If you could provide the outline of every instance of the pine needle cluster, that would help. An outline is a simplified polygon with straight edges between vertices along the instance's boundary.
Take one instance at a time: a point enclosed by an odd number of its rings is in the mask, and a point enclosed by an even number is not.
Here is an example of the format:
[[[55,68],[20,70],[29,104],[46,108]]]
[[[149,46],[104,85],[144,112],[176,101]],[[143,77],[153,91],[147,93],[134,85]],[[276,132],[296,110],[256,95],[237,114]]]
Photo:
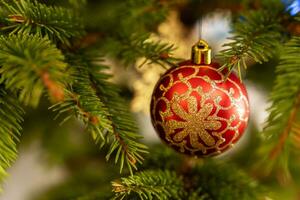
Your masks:
[[[165,20],[169,11],[176,8],[180,10],[183,4],[177,1],[170,2],[155,0],[114,0],[111,4],[103,1],[69,0],[60,1],[32,0],[0,0],[0,182],[7,176],[6,170],[10,167],[17,157],[17,147],[22,130],[22,122],[25,115],[24,107],[38,108],[43,97],[48,97],[48,107],[57,115],[56,122],[63,124],[67,121],[73,119],[81,122],[97,146],[108,151],[104,154],[96,154],[108,160],[113,160],[116,166],[107,164],[103,169],[106,173],[92,167],[93,174],[74,169],[76,176],[68,178],[69,182],[53,192],[53,199],[57,199],[58,195],[73,199],[162,199],[212,200],[217,199],[259,199],[268,197],[261,186],[244,172],[224,163],[194,161],[179,156],[173,152],[157,146],[151,146],[149,155],[147,146],[141,142],[142,137],[139,132],[135,119],[128,106],[128,100],[124,98],[118,85],[112,82],[111,66],[104,64],[108,58],[121,66],[133,67],[141,60],[143,68],[149,63],[168,68],[180,59],[172,57],[175,46],[161,41],[154,41],[151,36],[157,34],[157,26]],[[299,158],[300,126],[300,72],[299,67],[300,37],[289,29],[290,25],[299,25],[299,17],[290,16],[280,1],[270,0],[263,0],[234,19],[232,36],[219,55],[223,64],[221,70],[227,68],[228,74],[236,70],[242,79],[242,70],[252,63],[264,63],[279,57],[280,61],[276,69],[276,79],[270,97],[269,117],[262,132],[263,144],[257,153],[263,158],[263,169],[269,172],[284,172],[285,178],[290,176],[289,170],[292,158]],[[78,182],[93,185],[73,191]],[[238,3],[245,6],[254,2],[246,0]],[[117,178],[116,171],[123,173],[123,178]],[[108,189],[110,181],[113,187]],[[236,0],[230,3],[237,4]]]
[[[229,73],[236,69],[241,79],[242,77],[242,68],[247,69],[247,63],[251,61],[261,63],[266,62],[276,54],[276,50],[281,43],[281,30],[283,29],[280,23],[279,15],[281,10],[277,9],[272,11],[266,10],[251,11],[244,16],[239,19],[234,25],[233,30],[233,37],[228,38],[231,42],[224,44],[225,49],[220,52],[218,56],[224,63],[220,70],[227,68]]]
[[[93,45],[97,47],[104,41],[110,47],[115,47],[110,51],[104,45],[100,52],[105,52],[104,56],[114,59],[118,58],[127,65],[136,63],[137,59],[144,58],[149,62],[162,63],[170,57],[161,57],[163,53],[167,55],[173,50],[173,46],[165,43],[148,41],[150,36],[145,29],[138,28],[149,25],[153,27],[163,19],[167,11],[165,7],[160,8],[159,4],[147,1],[134,2],[126,1],[114,10],[120,15],[120,11],[128,7],[142,11],[138,14],[129,12],[124,16],[127,20],[112,20],[121,23],[128,23],[139,19],[139,26],[135,26],[130,32],[126,31],[103,38],[96,38],[95,44],[87,42],[91,36],[85,32],[93,27],[85,21],[84,15],[88,15],[84,8],[88,3],[84,0],[74,0],[58,2],[30,0],[0,0],[0,6],[0,59],[1,63],[0,70],[1,93],[4,106],[0,108],[2,115],[0,129],[3,133],[1,153],[3,160],[0,165],[2,171],[0,178],[4,179],[5,171],[16,157],[16,139],[21,130],[22,106],[38,106],[41,98],[46,94],[52,104],[48,106],[62,118],[62,124],[73,117],[83,122],[87,130],[99,147],[108,146],[108,152],[105,159],[114,158],[115,163],[119,163],[121,173],[124,166],[132,173],[143,160],[143,156],[147,151],[146,146],[138,141],[141,139],[135,121],[128,107],[126,100],[119,94],[120,90],[117,85],[110,82],[111,75],[106,72],[111,68],[100,64],[104,61],[98,53],[90,53]],[[156,15],[148,13],[147,9],[153,6],[160,14],[154,21],[148,19]],[[100,32],[105,30],[101,29],[93,29]],[[8,138],[12,133],[15,137]],[[124,28],[125,24],[118,24]],[[9,115],[8,119],[3,117]],[[140,14],[145,17],[141,18]]]

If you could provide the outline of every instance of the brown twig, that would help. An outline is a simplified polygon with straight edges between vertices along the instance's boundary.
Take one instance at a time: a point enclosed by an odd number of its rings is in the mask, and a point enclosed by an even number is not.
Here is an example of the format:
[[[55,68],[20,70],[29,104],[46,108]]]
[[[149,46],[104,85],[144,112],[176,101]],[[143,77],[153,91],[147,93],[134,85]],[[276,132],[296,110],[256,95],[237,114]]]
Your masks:
[[[18,14],[14,15],[9,15],[9,17],[10,21],[19,23],[23,23],[25,20],[25,18],[21,15],[16,15]]]
[[[94,126],[95,124],[95,126],[99,124],[99,120],[97,116],[93,115],[90,113],[84,110],[81,106],[77,95],[72,93],[71,96],[71,97],[76,103],[77,107],[82,115],[83,115],[83,117],[87,118],[89,122],[91,122]]]
[[[291,112],[288,120],[287,125],[280,137],[279,140],[278,144],[272,149],[269,155],[270,160],[271,159],[274,159],[280,154],[284,147],[284,145],[286,141],[293,126],[294,121],[296,120],[297,112],[299,111],[300,107],[300,93],[297,98],[294,106]]]
[[[49,91],[52,97],[57,101],[63,101],[64,99],[64,93],[63,89],[60,85],[56,83],[52,80],[51,79],[49,73],[46,71],[45,71],[41,73],[41,78],[45,86]]]
[[[121,137],[121,136],[116,129],[115,125],[113,123],[112,125],[113,129],[113,133],[115,138],[119,143],[122,147],[122,151],[126,154],[125,155],[128,159],[130,163],[134,168],[136,165],[137,160],[134,157],[128,150],[128,146],[125,142]],[[93,83],[92,81],[91,86],[95,91],[96,95],[101,99],[101,93],[97,87],[97,85],[94,81]],[[110,121],[113,121],[112,117],[108,117]],[[89,77],[92,79],[92,76]]]

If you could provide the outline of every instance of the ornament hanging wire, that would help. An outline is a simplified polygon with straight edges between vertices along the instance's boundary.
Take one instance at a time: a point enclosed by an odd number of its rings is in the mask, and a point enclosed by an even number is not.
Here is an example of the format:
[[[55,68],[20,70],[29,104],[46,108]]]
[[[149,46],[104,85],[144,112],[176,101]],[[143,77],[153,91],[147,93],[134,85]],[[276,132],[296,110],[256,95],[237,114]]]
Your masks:
[[[202,22],[203,24],[202,20],[202,16],[198,19],[197,24],[197,30],[198,34],[197,32],[198,39],[201,39],[202,37],[202,24],[203,26]]]

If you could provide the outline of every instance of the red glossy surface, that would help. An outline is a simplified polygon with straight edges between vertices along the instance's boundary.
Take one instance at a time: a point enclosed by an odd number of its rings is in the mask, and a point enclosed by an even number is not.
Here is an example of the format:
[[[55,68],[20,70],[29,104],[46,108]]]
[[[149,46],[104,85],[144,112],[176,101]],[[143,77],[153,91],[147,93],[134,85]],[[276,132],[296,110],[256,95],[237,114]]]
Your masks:
[[[182,153],[199,156],[208,156],[220,154],[231,147],[240,139],[248,123],[249,111],[249,107],[247,93],[245,87],[240,81],[238,77],[233,73],[225,80],[222,72],[216,71],[219,66],[216,62],[209,65],[196,65],[188,61],[180,64],[180,67],[174,68],[167,71],[158,82],[153,92],[151,103],[151,114],[152,122],[160,138],[173,148]]]

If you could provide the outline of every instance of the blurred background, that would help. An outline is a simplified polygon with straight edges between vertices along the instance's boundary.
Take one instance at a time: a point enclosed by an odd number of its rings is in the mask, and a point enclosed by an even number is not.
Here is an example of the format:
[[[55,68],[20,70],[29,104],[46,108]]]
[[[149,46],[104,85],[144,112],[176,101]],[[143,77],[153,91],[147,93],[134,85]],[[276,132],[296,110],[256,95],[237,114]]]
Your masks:
[[[104,151],[98,149],[92,140],[84,130],[84,125],[75,120],[71,120],[61,126],[54,118],[53,112],[48,109],[49,104],[45,98],[37,109],[26,108],[26,117],[24,123],[24,129],[19,148],[19,155],[17,161],[8,171],[9,175],[4,184],[4,192],[1,196],[0,200],[27,200],[62,199],[74,196],[87,190],[111,190],[110,182],[120,176],[117,168],[113,167],[112,162],[107,163],[104,158]],[[181,2],[169,12],[165,20],[157,27],[156,34],[151,35],[151,40],[160,40],[176,45],[174,56],[189,60],[191,47],[199,38],[199,26],[202,26],[201,36],[209,43],[215,56],[220,50],[230,35],[233,11],[238,12],[240,4],[233,1],[229,3],[214,1],[202,5],[200,1],[192,1],[186,0]],[[138,60],[133,67],[127,68],[119,67],[120,63],[112,59],[105,60],[112,66],[113,81],[121,86],[123,95],[127,98],[138,122],[140,132],[144,137],[144,142],[160,149],[161,143],[151,124],[149,112],[150,98],[155,84],[165,69],[154,64],[139,67],[143,60]],[[234,158],[240,167],[248,164],[242,160],[249,154],[249,149],[256,148],[258,137],[257,133],[262,130],[263,124],[267,116],[266,108],[268,107],[267,98],[274,82],[274,71],[277,61],[276,59],[262,65],[249,63],[250,68],[242,76],[248,90],[251,107],[250,122],[245,135],[234,149],[215,159],[229,160]],[[283,199],[293,199],[298,197],[296,186],[281,186],[272,178],[265,181],[274,189],[278,187]],[[103,6],[111,8],[119,1],[104,1]],[[214,3],[218,5],[218,9],[214,9]],[[101,3],[97,8],[101,10]]]

